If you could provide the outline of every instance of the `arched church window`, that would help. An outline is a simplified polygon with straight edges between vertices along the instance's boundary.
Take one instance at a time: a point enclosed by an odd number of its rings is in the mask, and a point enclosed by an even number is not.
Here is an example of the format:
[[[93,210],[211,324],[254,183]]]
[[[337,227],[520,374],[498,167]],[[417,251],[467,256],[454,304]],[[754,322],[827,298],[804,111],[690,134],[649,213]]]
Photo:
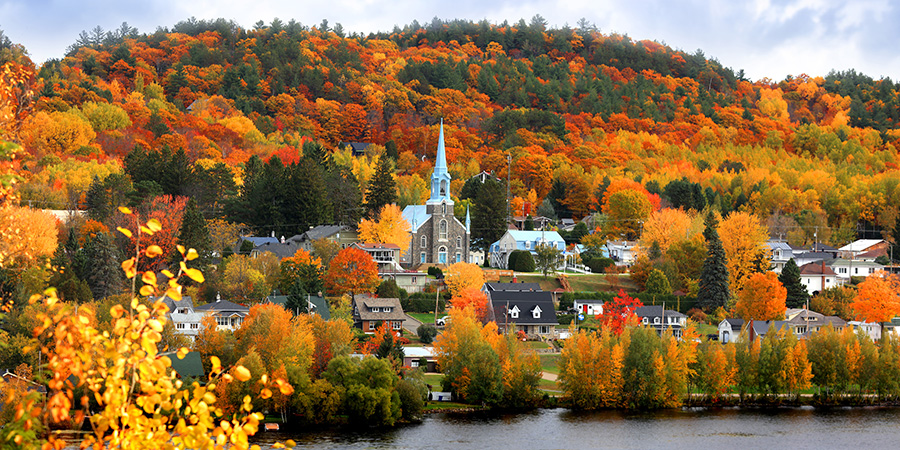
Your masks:
[[[426,248],[427,246],[427,237],[423,235],[421,238],[421,248]]]
[[[446,180],[441,180],[440,185],[439,195],[442,196],[446,196],[447,190]]]
[[[439,239],[443,240],[447,240],[448,236],[448,225],[446,220],[441,220],[439,226]]]
[[[457,236],[457,241],[456,246],[457,248],[461,248],[462,246],[462,241],[461,236]]]

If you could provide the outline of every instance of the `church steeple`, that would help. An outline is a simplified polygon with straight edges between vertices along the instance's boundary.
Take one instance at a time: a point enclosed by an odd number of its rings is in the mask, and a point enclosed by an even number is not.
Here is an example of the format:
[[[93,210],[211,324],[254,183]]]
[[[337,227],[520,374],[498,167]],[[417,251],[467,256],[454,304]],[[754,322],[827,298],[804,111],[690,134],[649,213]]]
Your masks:
[[[466,233],[470,235],[471,223],[469,210],[469,206],[467,203],[466,210],[466,214],[465,223]]]
[[[450,185],[451,177],[447,169],[444,140],[443,124],[441,120],[434,172],[431,178],[431,194],[425,205],[434,205],[442,203],[453,205],[450,195]]]

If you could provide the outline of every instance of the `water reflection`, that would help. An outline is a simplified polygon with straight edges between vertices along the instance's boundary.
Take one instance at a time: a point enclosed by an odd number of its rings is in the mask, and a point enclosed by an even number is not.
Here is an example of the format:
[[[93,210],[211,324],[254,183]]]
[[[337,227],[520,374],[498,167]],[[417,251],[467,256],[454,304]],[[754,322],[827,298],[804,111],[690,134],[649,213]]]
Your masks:
[[[260,436],[256,442],[266,447],[277,440],[294,439],[301,448],[328,449],[421,449],[582,449],[711,448],[721,446],[740,446],[744,448],[830,448],[893,447],[900,436],[900,408],[837,408],[833,409],[789,408],[767,409],[723,408],[719,409],[691,409],[636,413],[616,411],[576,412],[561,409],[536,411],[519,414],[477,413],[467,414],[438,414],[430,416],[421,424],[404,426],[389,430],[330,428],[293,434],[271,433]]]

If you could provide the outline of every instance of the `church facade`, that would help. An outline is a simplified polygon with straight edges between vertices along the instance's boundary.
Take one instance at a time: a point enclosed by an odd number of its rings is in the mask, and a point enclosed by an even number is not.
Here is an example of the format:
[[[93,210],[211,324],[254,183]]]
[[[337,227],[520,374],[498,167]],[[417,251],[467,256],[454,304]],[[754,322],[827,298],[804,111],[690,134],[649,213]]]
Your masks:
[[[469,261],[470,233],[470,219],[467,211],[465,226],[454,215],[454,203],[450,195],[450,185],[451,177],[447,169],[444,142],[443,127],[441,122],[434,172],[431,177],[430,197],[424,205],[410,205],[403,209],[403,217],[410,225],[410,250],[403,258],[403,262],[412,267],[424,264],[450,264]]]

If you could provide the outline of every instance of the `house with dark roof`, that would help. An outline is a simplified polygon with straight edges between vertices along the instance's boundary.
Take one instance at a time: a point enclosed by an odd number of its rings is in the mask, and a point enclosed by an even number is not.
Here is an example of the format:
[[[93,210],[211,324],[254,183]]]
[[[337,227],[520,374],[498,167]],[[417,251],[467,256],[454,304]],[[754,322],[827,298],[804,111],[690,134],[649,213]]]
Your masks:
[[[299,242],[301,248],[309,252],[313,252],[312,242],[320,239],[324,239],[333,243],[339,244],[341,249],[346,248],[358,241],[358,234],[356,230],[346,225],[322,225],[311,228],[295,239]]]
[[[559,323],[557,319],[551,293],[543,291],[493,291],[490,295],[489,319],[495,322],[502,333],[509,329],[521,331],[532,337],[556,337],[556,327]]]
[[[834,328],[839,331],[847,326],[847,322],[836,316],[826,316],[820,313],[806,309],[796,309],[792,308],[786,310],[785,316],[787,325],[795,335],[801,338],[808,337],[809,334],[817,332],[829,324]]]
[[[718,324],[718,339],[722,344],[727,343],[738,342],[744,325],[744,320],[737,318],[727,318]]]
[[[790,259],[794,258],[794,250],[792,246],[785,242],[779,241],[775,241],[769,240],[765,244],[768,248],[768,252],[767,252],[772,269],[775,273],[781,273],[784,266]]]
[[[354,326],[360,329],[366,333],[374,333],[378,326],[383,324],[393,331],[401,331],[403,322],[407,319],[398,298],[376,298],[358,295],[354,298],[351,305],[354,322]]]
[[[168,319],[173,323],[175,329],[175,333],[185,336],[193,342],[200,331],[202,318],[207,314],[200,312],[195,312],[193,302],[190,296],[183,296],[181,300],[174,300],[166,296],[161,299],[170,311],[167,314]],[[155,297],[150,297],[149,301],[155,301]]]
[[[663,306],[657,305],[649,305],[636,308],[635,313],[638,317],[642,325],[653,327],[660,335],[665,330],[670,330],[675,337],[680,337],[686,322],[687,316],[677,311],[671,310],[664,310]]]
[[[193,311],[205,315],[211,315],[215,318],[218,330],[228,330],[233,331],[239,328],[242,323],[244,318],[249,314],[249,307],[225,300],[221,300],[221,297],[217,295],[217,301],[195,307]]]
[[[353,156],[356,157],[364,156],[369,146],[373,144],[369,143],[363,142],[341,142],[339,146],[345,148],[349,148],[351,151]]]

